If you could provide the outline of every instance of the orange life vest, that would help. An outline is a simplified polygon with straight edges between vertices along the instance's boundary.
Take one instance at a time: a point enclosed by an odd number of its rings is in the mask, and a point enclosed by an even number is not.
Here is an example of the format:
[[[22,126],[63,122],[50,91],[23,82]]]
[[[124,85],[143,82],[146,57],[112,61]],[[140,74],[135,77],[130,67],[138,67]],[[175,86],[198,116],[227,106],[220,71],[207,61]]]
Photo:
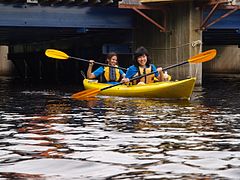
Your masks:
[[[109,81],[116,82],[120,81],[121,73],[120,75],[120,70],[117,68],[112,68],[107,66],[105,67],[104,68],[104,78],[106,81],[107,82],[111,82]]]
[[[155,82],[154,81],[155,74],[151,74],[151,75],[146,76],[139,79],[133,81],[133,84],[138,84],[140,82],[144,82],[146,84]],[[151,64],[148,68],[144,68],[140,67],[139,68],[138,72],[134,75],[134,77],[139,76],[144,74],[148,74],[152,72],[152,67]]]

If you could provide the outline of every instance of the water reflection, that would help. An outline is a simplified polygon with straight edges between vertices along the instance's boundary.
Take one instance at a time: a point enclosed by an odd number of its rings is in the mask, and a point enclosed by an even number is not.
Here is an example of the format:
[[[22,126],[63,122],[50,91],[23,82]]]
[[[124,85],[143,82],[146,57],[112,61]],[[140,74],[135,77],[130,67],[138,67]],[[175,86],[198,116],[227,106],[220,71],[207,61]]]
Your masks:
[[[77,92],[70,88],[63,93],[58,90],[45,87],[33,90],[28,87],[17,86],[17,88],[11,88],[11,80],[1,80],[0,91],[0,98],[4,100],[0,102],[1,121],[0,128],[0,177],[8,179],[14,178],[21,179],[126,179],[238,179],[240,163],[240,129],[239,124],[240,114],[238,102],[240,94],[236,90],[236,83],[226,82],[228,86],[228,94],[223,96],[219,91],[218,87],[207,84],[202,88],[196,88],[192,101],[167,101],[155,99],[108,97],[104,96],[89,100],[76,101],[69,98],[72,92]]]

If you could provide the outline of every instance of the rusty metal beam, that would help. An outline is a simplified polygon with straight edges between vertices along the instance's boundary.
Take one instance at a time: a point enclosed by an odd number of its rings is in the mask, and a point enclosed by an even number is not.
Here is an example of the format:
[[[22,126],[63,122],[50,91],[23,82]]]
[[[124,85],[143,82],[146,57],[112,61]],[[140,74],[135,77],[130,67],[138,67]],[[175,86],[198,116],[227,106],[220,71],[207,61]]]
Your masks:
[[[206,4],[211,5],[212,5],[224,3],[229,3],[229,1],[227,0],[208,0],[210,1]]]
[[[208,0],[210,1],[206,4],[209,6],[210,4],[210,6],[212,5],[219,4],[219,7],[217,8],[226,9],[235,9],[237,6],[239,10],[240,8],[240,0],[235,0],[237,1],[231,0],[233,1],[225,0]]]
[[[200,24],[200,29],[204,29],[205,27],[204,28],[205,25],[212,15],[216,10],[219,4],[219,2],[217,2],[212,9],[205,19],[203,21],[201,25]]]
[[[222,19],[230,15],[236,11],[240,9],[240,6],[238,5],[233,5],[233,2],[231,2],[228,0],[208,0],[210,1],[206,4],[209,6],[210,4],[211,6],[214,5],[213,7],[207,16],[203,21],[200,26],[200,29],[203,30],[207,28],[216,23]],[[231,9],[231,11],[230,11],[218,18],[214,20],[210,23],[207,24],[207,21],[211,18],[213,14],[217,9]]]
[[[235,8],[231,10],[225,14],[215,20],[208,24],[205,28],[207,28],[211,26],[224,18],[230,15],[239,9],[237,8],[239,7],[235,7]]]
[[[142,16],[150,22],[160,29],[161,32],[166,32],[166,28],[160,25],[155,21],[146,15],[138,9],[136,8],[132,8],[133,10]]]
[[[220,4],[219,9],[233,9],[237,8],[240,9],[240,5],[221,5]]]
[[[135,12],[139,14],[150,22],[150,23],[154,24],[157,28],[159,28],[161,32],[166,32],[166,10],[161,7],[157,5],[145,5],[140,2],[141,1],[136,0],[126,1],[127,0],[122,0],[121,2],[120,0],[118,7],[121,8],[125,8],[134,10]],[[141,11],[140,10],[140,9],[149,10],[161,10],[164,15],[164,26],[161,25],[151,18],[145,14]]]

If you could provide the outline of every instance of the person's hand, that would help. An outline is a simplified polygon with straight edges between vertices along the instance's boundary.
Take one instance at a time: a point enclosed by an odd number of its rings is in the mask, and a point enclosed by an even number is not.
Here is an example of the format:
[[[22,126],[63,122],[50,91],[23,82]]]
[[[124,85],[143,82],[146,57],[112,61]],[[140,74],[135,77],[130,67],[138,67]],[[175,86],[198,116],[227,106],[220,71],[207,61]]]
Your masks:
[[[145,83],[144,82],[140,82],[136,85],[145,85]]]
[[[158,67],[157,70],[160,74],[162,71],[162,67]]]
[[[168,71],[165,71],[163,77],[163,81],[169,81],[169,76],[167,72]]]
[[[93,66],[95,61],[93,60],[89,60],[89,66]]]
[[[124,78],[120,81],[123,83],[128,83],[129,82],[129,78]]]

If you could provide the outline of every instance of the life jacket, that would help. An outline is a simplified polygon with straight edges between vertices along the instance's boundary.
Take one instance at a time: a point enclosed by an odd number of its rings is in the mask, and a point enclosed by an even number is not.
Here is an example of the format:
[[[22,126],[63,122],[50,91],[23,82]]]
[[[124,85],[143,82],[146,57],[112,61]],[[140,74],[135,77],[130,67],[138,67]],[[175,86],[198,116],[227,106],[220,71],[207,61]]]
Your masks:
[[[139,79],[133,81],[133,84],[138,84],[140,82],[144,82],[146,84],[155,82],[154,81],[155,74],[150,74],[152,75],[145,76]],[[138,72],[132,77],[140,76],[144,74],[148,74],[152,72],[152,65],[150,65],[150,66],[146,68],[138,67]]]
[[[121,73],[120,75],[120,70],[117,68],[116,68],[105,66],[104,68],[104,72],[101,76],[100,78],[100,82],[118,82],[120,81]]]

